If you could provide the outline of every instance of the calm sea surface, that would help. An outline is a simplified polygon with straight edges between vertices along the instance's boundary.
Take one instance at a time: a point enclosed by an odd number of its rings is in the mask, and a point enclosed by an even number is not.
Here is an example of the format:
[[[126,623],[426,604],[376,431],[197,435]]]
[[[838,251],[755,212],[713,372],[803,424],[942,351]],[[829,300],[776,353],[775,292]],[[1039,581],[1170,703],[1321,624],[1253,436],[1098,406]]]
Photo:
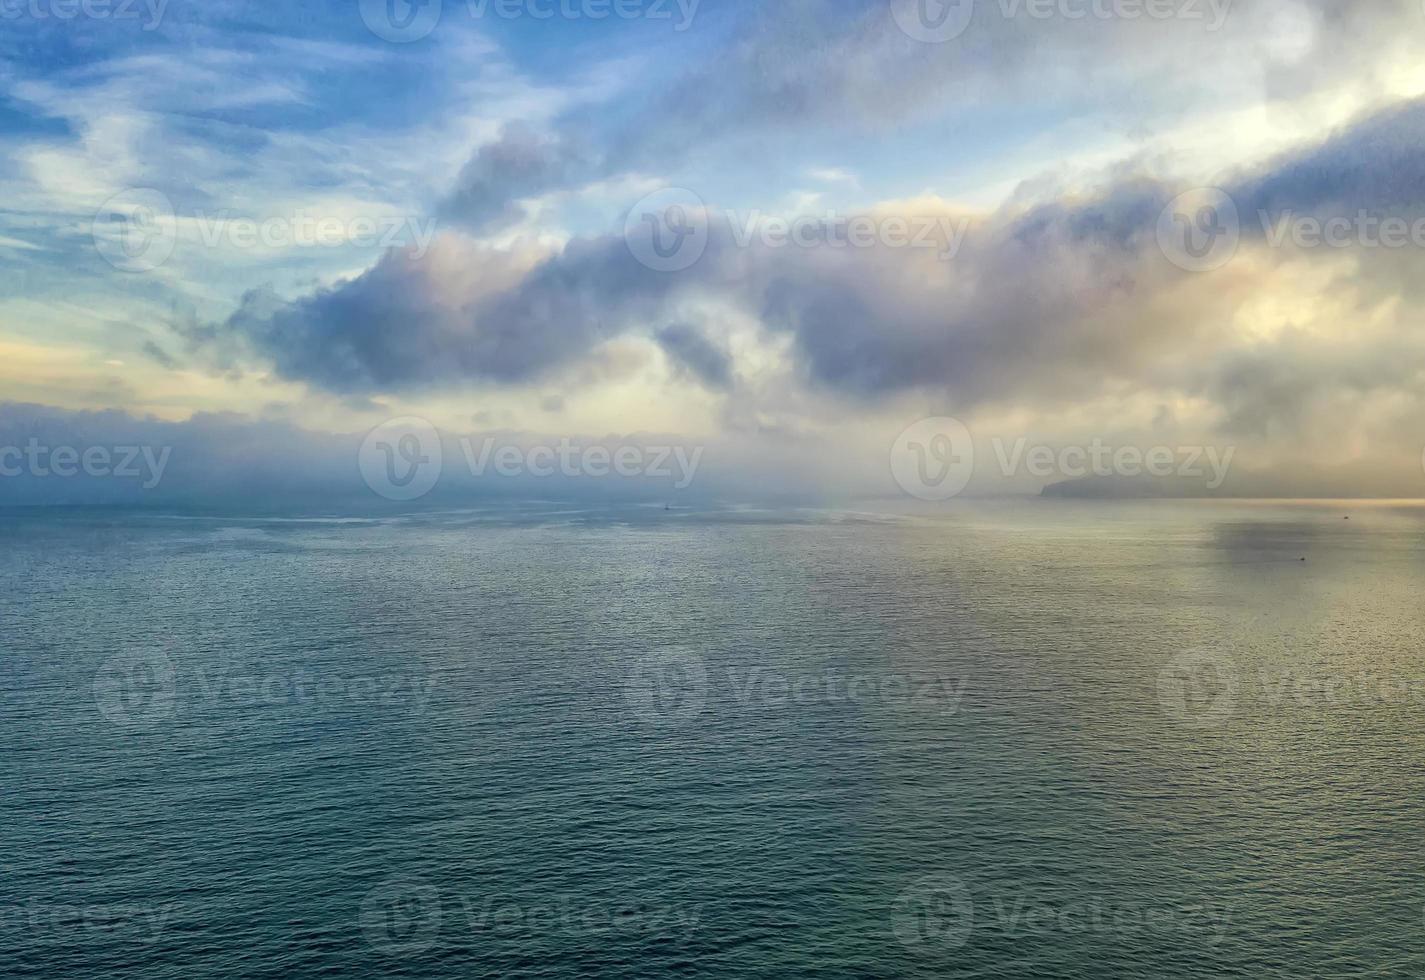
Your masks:
[[[1377,504],[1031,503],[959,506],[933,518],[814,512],[465,512],[382,519],[272,520],[93,511],[0,513],[0,975],[53,978],[362,977],[1422,977],[1425,966],[1425,509]]]

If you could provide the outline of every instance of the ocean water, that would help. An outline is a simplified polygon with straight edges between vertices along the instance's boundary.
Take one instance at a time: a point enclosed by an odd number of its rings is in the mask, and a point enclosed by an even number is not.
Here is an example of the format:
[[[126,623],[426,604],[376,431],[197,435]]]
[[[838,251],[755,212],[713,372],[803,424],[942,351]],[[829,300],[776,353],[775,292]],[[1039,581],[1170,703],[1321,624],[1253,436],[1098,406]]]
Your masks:
[[[1417,977],[1425,974],[1425,613],[1425,510],[1410,505],[1031,502],[956,506],[935,514],[539,509],[314,520],[94,511],[0,511],[0,975],[50,978],[363,977]]]

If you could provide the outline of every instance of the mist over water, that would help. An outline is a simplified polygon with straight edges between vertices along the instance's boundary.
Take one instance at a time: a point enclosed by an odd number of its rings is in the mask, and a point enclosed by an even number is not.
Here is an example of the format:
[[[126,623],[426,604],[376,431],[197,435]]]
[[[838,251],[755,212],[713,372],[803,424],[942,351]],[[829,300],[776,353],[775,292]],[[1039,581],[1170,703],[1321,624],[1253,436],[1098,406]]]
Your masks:
[[[0,963],[45,978],[261,976],[1117,976],[1414,976],[1425,970],[1425,861],[1418,846],[1425,795],[1424,507],[1383,504],[1034,502],[955,505],[930,515],[795,511],[464,511],[377,518],[281,519],[88,510],[0,512],[0,788]]]

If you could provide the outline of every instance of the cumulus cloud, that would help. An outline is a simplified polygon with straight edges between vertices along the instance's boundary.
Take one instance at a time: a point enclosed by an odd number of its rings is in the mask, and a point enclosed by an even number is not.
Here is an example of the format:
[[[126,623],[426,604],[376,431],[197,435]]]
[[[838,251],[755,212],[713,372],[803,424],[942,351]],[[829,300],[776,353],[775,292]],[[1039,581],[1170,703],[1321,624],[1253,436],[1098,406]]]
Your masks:
[[[706,252],[689,270],[668,273],[645,267],[620,235],[577,238],[553,253],[492,249],[459,235],[446,236],[425,259],[394,252],[365,275],[291,303],[255,296],[217,332],[271,361],[282,375],[341,393],[435,390],[455,383],[524,384],[597,361],[619,337],[642,336],[660,348],[678,375],[731,401],[760,397],[755,387],[734,385],[740,367],[729,346],[687,314],[694,309],[753,324],[762,348],[779,352],[789,382],[816,394],[822,422],[856,406],[888,406],[913,395],[956,413],[1045,412],[1132,399],[1189,404],[1197,432],[1244,440],[1276,440],[1279,452],[1311,457],[1327,430],[1337,454],[1365,451],[1351,428],[1352,413],[1368,413],[1378,434],[1370,451],[1402,454],[1410,447],[1409,417],[1422,406],[1422,380],[1404,356],[1419,319],[1397,301],[1420,274],[1420,250],[1378,256],[1362,249],[1307,252],[1272,247],[1252,226],[1255,209],[1328,214],[1360,206],[1382,214],[1415,213],[1425,161],[1421,102],[1386,107],[1331,135],[1223,181],[1245,216],[1239,257],[1213,272],[1195,273],[1174,263],[1157,241],[1159,217],[1184,186],[1139,170],[1114,169],[1100,185],[1049,195],[1018,196],[994,212],[969,217],[962,245],[952,257],[927,248],[772,245],[711,215]],[[1322,322],[1320,312],[1292,308],[1293,294],[1327,285],[1359,323]],[[769,418],[745,404],[725,416],[769,433],[808,419]],[[932,223],[958,214],[931,200],[903,207],[896,217]],[[1301,262],[1316,270],[1302,287]]]
[[[728,354],[688,325],[651,327],[675,321],[678,308],[696,299],[724,304],[755,318],[767,334],[791,338],[798,368],[808,382],[863,399],[916,388],[935,389],[961,407],[1012,397],[1075,398],[1152,371],[1152,361],[1229,342],[1233,310],[1263,284],[1251,260],[1202,276],[1177,268],[1157,246],[1158,217],[1182,187],[1140,173],[1079,194],[1012,204],[973,220],[953,258],[933,249],[886,245],[856,248],[739,242],[737,229],[713,215],[706,254],[690,270],[660,273],[641,264],[619,236],[578,239],[542,261],[482,246],[460,236],[446,236],[427,260],[392,252],[370,272],[329,290],[271,309],[269,298],[253,298],[227,324],[287,375],[338,391],[375,391],[437,385],[463,379],[514,383],[536,379],[628,331],[650,332],[675,362],[711,388],[726,388],[733,368]],[[1425,143],[1412,139],[1425,108],[1415,104],[1385,110],[1326,140],[1235,179],[1228,189],[1247,213],[1256,208],[1311,210],[1345,201],[1392,213],[1412,204],[1410,186],[1383,180],[1382,168],[1406,176],[1425,166]],[[921,203],[901,219],[931,223],[952,213]],[[1389,146],[1386,164],[1371,162]]]

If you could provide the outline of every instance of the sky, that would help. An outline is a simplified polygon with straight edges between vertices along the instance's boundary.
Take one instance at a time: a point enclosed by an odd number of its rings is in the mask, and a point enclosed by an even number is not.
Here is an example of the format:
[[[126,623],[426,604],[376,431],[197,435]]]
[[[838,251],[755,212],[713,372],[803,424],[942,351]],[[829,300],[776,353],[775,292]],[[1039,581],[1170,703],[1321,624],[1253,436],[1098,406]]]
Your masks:
[[[1417,0],[957,0],[359,0],[258,5],[203,0],[0,0],[0,503],[366,495],[378,501],[458,500],[485,493],[846,500],[1030,493],[1065,480],[1155,481],[1183,494],[1424,497],[1425,7]]]

